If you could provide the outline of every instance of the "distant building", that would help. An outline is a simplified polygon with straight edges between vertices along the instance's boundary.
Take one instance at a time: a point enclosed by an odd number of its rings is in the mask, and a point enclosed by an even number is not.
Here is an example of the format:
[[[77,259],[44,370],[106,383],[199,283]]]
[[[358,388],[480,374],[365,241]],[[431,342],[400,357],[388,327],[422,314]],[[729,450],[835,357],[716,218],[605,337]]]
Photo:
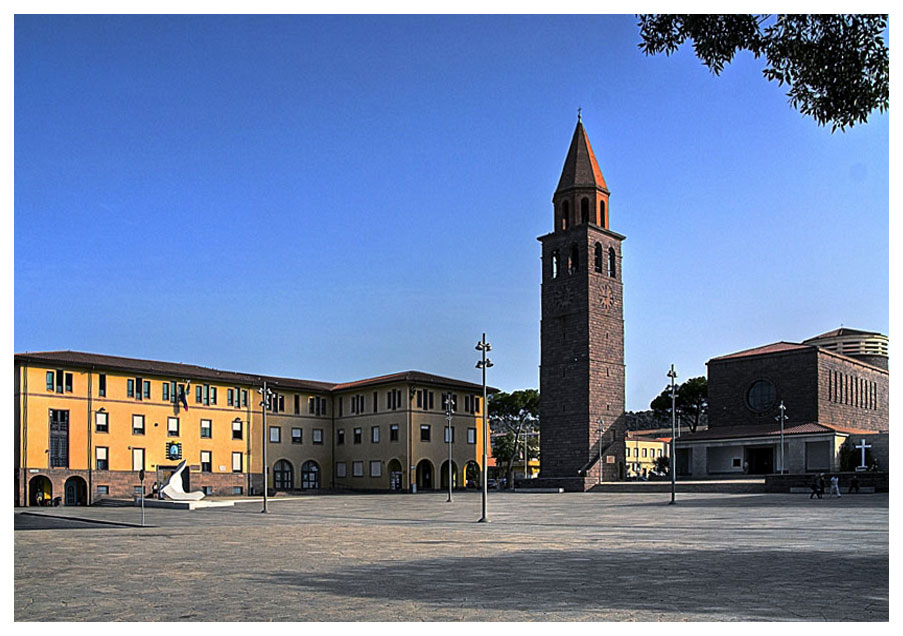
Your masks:
[[[889,387],[887,365],[887,337],[876,333],[842,329],[800,343],[780,342],[714,358],[708,361],[708,430],[680,436],[676,443],[676,466],[678,475],[766,474],[780,472],[781,405],[785,406],[783,472],[798,473],[839,470],[839,450],[848,439],[870,443],[881,468],[887,469],[887,438],[889,426]],[[857,355],[838,352],[837,348]]]
[[[60,496],[65,504],[88,504],[107,497],[129,498],[141,489],[139,470],[146,470],[145,487],[149,493],[154,482],[162,484],[184,459],[189,467],[183,474],[183,487],[222,497],[263,493],[263,440],[266,435],[269,487],[282,491],[336,489],[429,490],[448,486],[445,397],[450,394],[454,411],[451,430],[453,484],[457,487],[479,480],[482,451],[482,385],[411,370],[342,384],[223,371],[199,366],[69,351],[16,354],[14,360],[16,499],[18,506]],[[267,431],[263,430],[260,388],[265,380],[273,393],[267,413]]]
[[[656,471],[656,460],[661,457],[668,457],[670,453],[670,437],[656,436],[653,432],[635,431],[628,431],[625,442],[625,460],[627,468],[627,477],[631,479],[636,478],[645,478]]]

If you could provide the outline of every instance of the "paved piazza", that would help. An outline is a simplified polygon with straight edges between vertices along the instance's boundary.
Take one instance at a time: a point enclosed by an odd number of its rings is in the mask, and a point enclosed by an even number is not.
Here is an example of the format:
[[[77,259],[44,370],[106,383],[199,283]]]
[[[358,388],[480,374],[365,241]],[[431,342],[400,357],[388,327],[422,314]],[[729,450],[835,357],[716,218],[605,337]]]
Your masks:
[[[266,516],[256,502],[196,511],[146,509],[146,528],[68,520],[63,517],[139,524],[140,510],[127,507],[57,508],[31,515],[36,509],[15,509],[15,620],[244,621],[528,621],[825,620],[888,621],[888,496],[880,493],[810,500],[807,495],[678,494],[678,504],[670,507],[668,493],[489,494],[489,524],[480,524],[481,493],[467,491],[448,504],[445,494],[391,495],[331,495],[272,499]]]

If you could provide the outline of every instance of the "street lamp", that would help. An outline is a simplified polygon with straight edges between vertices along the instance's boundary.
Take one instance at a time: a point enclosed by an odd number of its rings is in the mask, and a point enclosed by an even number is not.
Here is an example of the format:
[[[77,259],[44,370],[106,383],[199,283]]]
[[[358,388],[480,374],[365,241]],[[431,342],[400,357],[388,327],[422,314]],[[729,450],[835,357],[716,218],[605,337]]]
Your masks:
[[[452,431],[451,427],[452,407],[452,395],[450,391],[445,397],[446,405],[446,439],[448,446],[448,497],[447,502],[452,502]]]
[[[774,419],[780,421],[780,474],[784,474],[785,465],[784,450],[784,430],[786,415],[785,411],[787,411],[782,400],[779,405],[780,415]]]
[[[262,408],[263,446],[262,458],[263,468],[263,506],[262,513],[268,513],[268,470],[267,447],[268,435],[266,414],[273,393],[267,386],[267,382],[263,380],[263,386],[257,390],[262,397],[260,404]]]
[[[486,370],[493,366],[492,360],[486,357],[486,353],[491,350],[491,344],[486,341],[486,334],[483,332],[481,341],[478,342],[475,349],[482,352],[482,359],[476,363],[476,368],[482,369],[483,407],[483,460],[482,487],[482,516],[479,522],[489,523],[487,513],[488,487],[488,454],[487,445],[490,443],[488,429],[488,410],[486,376]]]
[[[599,436],[598,440],[599,450],[599,472],[598,483],[601,487],[602,479],[602,452],[603,454],[602,436],[604,429],[603,425],[604,423],[603,418],[599,416],[596,422],[598,426],[596,431]]]
[[[676,477],[676,448],[675,444],[676,414],[676,404],[675,381],[677,375],[672,364],[667,376],[671,381],[672,415],[671,457],[670,459],[671,485],[671,500],[669,505],[675,503]]]

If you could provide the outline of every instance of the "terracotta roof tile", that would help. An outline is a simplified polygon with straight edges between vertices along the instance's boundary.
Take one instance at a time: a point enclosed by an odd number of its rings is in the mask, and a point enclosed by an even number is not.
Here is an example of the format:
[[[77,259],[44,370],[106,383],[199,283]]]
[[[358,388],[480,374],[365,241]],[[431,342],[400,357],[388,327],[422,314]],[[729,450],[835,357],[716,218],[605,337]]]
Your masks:
[[[812,349],[812,346],[782,341],[754,348],[712,358],[715,361],[749,356],[769,354],[778,352],[799,350]]]
[[[556,192],[562,190],[573,187],[597,186],[607,190],[607,186],[589,142],[582,123],[578,121],[563,168]]]

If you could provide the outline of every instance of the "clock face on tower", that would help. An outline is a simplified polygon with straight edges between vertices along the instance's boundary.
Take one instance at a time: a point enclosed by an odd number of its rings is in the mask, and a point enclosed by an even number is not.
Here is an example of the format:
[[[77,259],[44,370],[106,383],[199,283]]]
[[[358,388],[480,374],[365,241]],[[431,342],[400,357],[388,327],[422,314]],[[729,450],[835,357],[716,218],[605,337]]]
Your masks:
[[[612,298],[612,293],[610,285],[603,285],[600,289],[600,303],[602,310],[608,312],[611,308],[613,299]]]
[[[574,291],[568,286],[564,285],[557,288],[554,293],[553,299],[558,309],[563,310],[563,311],[569,309],[574,300]]]

